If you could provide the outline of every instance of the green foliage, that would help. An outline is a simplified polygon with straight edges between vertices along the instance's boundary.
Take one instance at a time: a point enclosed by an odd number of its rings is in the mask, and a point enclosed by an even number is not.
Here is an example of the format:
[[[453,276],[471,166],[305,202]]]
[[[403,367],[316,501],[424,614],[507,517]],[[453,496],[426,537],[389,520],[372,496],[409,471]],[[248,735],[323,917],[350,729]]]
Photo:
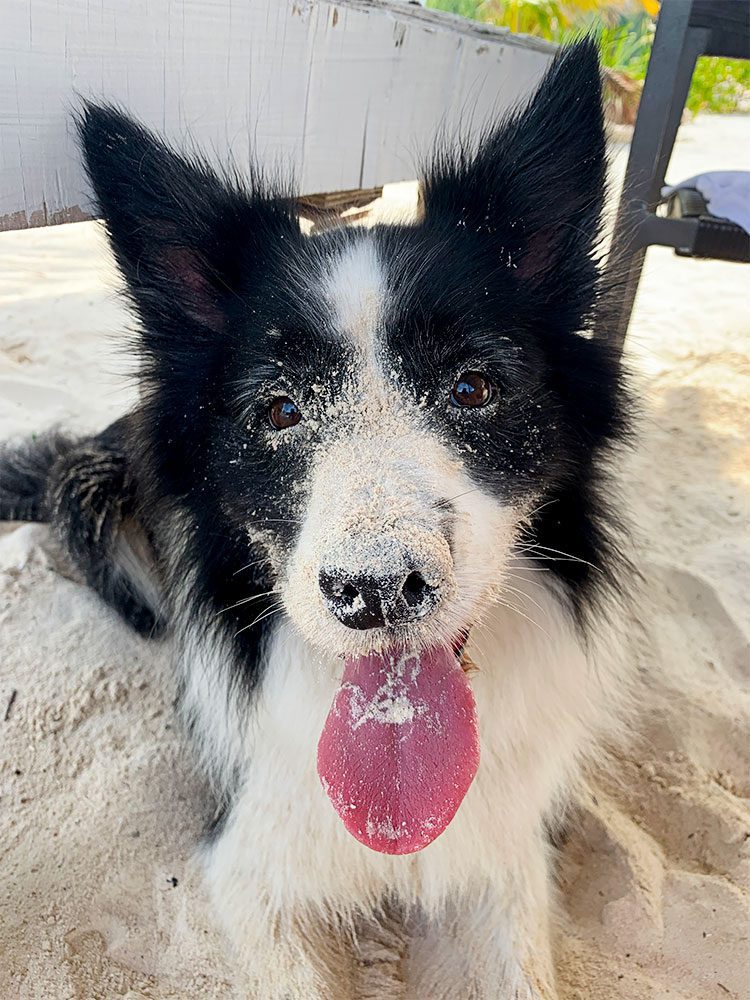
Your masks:
[[[469,19],[480,21],[485,20],[481,15],[480,9],[483,5],[483,0],[428,0],[427,5],[428,7],[465,17]]]
[[[623,15],[618,9],[622,4],[593,3],[589,0],[428,0],[428,6],[476,20],[495,24],[560,43],[582,31],[593,30],[600,39],[603,64],[639,80],[645,79],[656,22],[646,13]],[[703,57],[698,60],[686,106],[692,114],[702,111],[729,113],[741,109],[750,95],[750,64],[746,61],[714,57]]]
[[[655,27],[653,20],[645,15],[624,19],[614,25],[602,27],[597,33],[600,39],[601,55],[603,65],[626,73],[635,79],[642,80],[645,76],[649,60]]]
[[[743,107],[750,92],[750,66],[747,61],[735,60],[718,57],[701,57],[698,61],[687,102],[688,109],[695,114],[704,110],[717,113],[732,113]]]
[[[428,0],[427,6],[476,20],[509,28],[513,31],[536,36],[555,42],[561,42],[570,31],[592,22],[607,24],[618,18],[617,3],[609,5],[599,0]]]
[[[715,57],[701,57],[697,63],[686,105],[689,111],[694,114],[703,111],[722,113],[736,112],[750,92],[750,64],[746,61]],[[625,72],[635,80],[644,80],[648,66],[655,25],[651,18],[644,16],[627,19],[616,25],[602,28],[599,32],[603,65]]]

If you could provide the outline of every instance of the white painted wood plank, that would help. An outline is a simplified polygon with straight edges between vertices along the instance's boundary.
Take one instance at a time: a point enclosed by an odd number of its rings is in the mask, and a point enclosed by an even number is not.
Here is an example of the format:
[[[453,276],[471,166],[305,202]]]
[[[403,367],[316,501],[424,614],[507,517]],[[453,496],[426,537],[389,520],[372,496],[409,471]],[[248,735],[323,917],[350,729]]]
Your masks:
[[[475,127],[529,93],[543,73],[553,49],[547,44],[391,0],[100,0],[15,0],[3,7],[0,40],[0,228],[16,228],[84,217],[91,203],[69,120],[78,95],[115,101],[180,145],[189,137],[219,163],[231,155],[241,168],[253,158],[293,170],[300,190],[307,193],[374,186],[415,176],[415,159],[427,150],[436,130]]]

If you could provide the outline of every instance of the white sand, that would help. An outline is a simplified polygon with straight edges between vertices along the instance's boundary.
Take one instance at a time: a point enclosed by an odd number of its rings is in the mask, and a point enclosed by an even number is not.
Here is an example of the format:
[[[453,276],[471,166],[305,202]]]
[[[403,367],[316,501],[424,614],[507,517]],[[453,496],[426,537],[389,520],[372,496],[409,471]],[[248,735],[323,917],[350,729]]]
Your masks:
[[[561,875],[566,923],[559,961],[563,1000],[747,1000],[750,996],[750,462],[750,270],[737,265],[679,260],[666,250],[653,250],[645,274],[628,344],[646,409],[642,440],[628,475],[639,499],[636,519],[646,544],[640,565],[649,589],[645,616],[654,627],[654,643],[644,669],[663,680],[640,746],[604,779],[566,847]],[[176,730],[166,650],[134,638],[88,591],[70,579],[41,527],[5,528],[0,545],[0,999],[228,997],[229,974],[190,853],[207,807]],[[98,427],[123,410],[132,390],[121,389],[127,359],[116,351],[127,321],[116,300],[99,229],[94,223],[0,237],[0,438],[42,429],[58,421],[74,427]],[[738,167],[750,134],[748,118],[703,118],[684,128],[675,156],[675,180],[705,169]],[[18,691],[5,722],[3,717],[13,691]]]

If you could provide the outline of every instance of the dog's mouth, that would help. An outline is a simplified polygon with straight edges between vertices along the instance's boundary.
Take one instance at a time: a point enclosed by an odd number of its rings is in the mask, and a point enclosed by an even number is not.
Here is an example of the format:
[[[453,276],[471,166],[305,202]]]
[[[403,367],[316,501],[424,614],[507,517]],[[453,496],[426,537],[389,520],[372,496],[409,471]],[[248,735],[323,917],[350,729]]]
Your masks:
[[[466,652],[466,648],[471,630],[467,628],[460,631],[454,639],[451,645],[455,656],[463,670],[468,673],[477,669],[475,664],[471,660]]]
[[[348,831],[362,844],[386,854],[408,854],[423,849],[444,831],[454,817],[474,778],[480,758],[475,701],[467,674],[474,668],[465,651],[469,632],[461,632],[451,645],[415,650],[393,647],[382,652],[347,657],[342,680],[319,740],[317,763],[321,782]]]

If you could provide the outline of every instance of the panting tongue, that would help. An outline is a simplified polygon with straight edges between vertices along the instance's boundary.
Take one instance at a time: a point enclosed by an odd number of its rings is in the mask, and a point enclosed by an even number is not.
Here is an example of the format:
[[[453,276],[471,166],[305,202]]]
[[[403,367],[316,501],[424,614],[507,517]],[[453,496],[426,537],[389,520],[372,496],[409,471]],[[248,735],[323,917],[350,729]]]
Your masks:
[[[447,828],[470,786],[479,764],[479,746],[474,697],[467,678],[452,650],[437,647],[417,654],[394,651],[347,659],[342,681],[319,739],[317,765],[321,782],[350,834],[373,850],[390,854],[409,854],[425,847]]]

